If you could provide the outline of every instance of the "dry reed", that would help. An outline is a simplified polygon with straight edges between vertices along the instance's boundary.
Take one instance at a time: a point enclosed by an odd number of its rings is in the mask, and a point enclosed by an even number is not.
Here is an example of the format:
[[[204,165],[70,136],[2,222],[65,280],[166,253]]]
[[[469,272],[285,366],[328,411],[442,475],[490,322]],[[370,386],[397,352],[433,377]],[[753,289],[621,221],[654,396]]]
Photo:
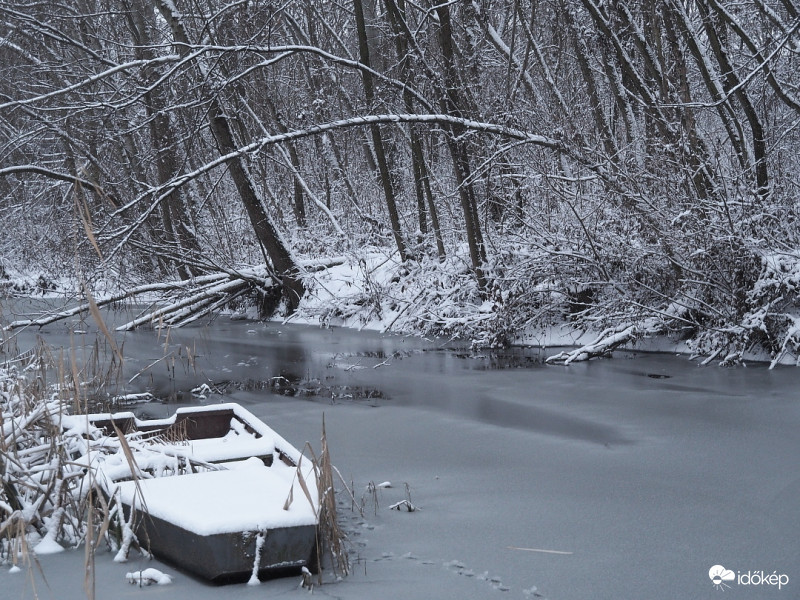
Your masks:
[[[85,387],[80,382],[80,374],[73,361],[70,368],[65,368],[63,356],[56,358],[44,344],[39,343],[26,361],[0,367],[0,561],[16,566],[22,561],[30,567],[35,561],[32,550],[53,551],[65,546],[76,547],[85,542],[87,549],[87,596],[93,599],[93,554],[99,543],[109,536],[109,506],[93,476],[90,452],[91,441],[79,431],[64,429],[62,420],[69,410],[80,408],[80,399],[85,397]]]
[[[323,415],[321,442],[321,449],[318,457],[308,442],[304,447],[311,457],[312,466],[311,471],[315,479],[316,487],[316,498],[313,498],[302,469],[304,454],[297,463],[296,478],[307,500],[317,513],[318,522],[315,554],[314,559],[317,564],[309,564],[309,567],[317,572],[318,584],[322,585],[322,562],[326,556],[335,575],[344,576],[350,574],[350,564],[347,551],[348,538],[338,519],[336,497],[333,474],[336,469],[331,462],[324,417]],[[287,510],[294,500],[292,487],[283,508]],[[308,575],[304,574],[303,581],[307,581]]]

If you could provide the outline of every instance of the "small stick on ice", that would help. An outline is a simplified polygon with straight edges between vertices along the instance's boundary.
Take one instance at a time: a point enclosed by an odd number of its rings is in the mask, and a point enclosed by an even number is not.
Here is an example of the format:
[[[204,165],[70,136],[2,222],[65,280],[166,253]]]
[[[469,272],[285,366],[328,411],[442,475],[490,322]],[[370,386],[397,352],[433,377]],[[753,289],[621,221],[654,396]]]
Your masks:
[[[510,549],[523,551],[544,553],[564,555],[570,555],[574,553],[570,551],[562,551],[556,550],[542,549],[519,547],[509,546],[506,548]]]
[[[306,589],[313,593],[313,589],[314,585],[313,580],[313,575],[307,567],[303,566],[302,569],[302,573],[301,588]]]

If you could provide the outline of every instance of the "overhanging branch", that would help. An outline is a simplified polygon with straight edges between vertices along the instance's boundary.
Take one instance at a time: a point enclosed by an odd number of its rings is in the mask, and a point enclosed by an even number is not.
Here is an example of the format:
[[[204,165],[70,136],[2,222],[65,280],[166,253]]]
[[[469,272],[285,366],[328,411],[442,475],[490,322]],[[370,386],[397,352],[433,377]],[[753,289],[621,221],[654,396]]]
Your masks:
[[[258,153],[268,146],[292,141],[326,133],[335,130],[367,126],[373,124],[426,123],[436,125],[457,125],[474,132],[503,136],[554,150],[566,152],[567,148],[557,139],[539,135],[493,123],[482,122],[444,114],[384,114],[353,117],[312,126],[307,128],[262,137],[248,144],[208,162],[195,170],[175,177],[161,186],[150,189],[142,195],[116,210],[111,218],[130,209],[147,196],[154,196],[149,208],[138,216],[133,226],[138,226],[159,203],[172,192],[200,176],[245,155]],[[111,235],[109,240],[122,235],[126,240],[131,230],[129,226],[122,231]]]
[[[99,195],[102,195],[102,191],[97,184],[88,180],[79,177],[45,168],[35,165],[19,165],[0,169],[0,177],[21,173],[32,173],[42,175],[49,178],[67,182],[75,185],[79,185],[87,189],[90,189]]]

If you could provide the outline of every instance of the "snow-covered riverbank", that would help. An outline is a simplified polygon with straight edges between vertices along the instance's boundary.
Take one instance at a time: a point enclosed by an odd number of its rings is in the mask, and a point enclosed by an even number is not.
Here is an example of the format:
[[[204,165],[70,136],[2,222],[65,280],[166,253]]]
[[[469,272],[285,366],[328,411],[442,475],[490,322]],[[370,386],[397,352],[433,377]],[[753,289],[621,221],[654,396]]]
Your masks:
[[[304,294],[296,310],[289,315],[281,305],[270,317],[273,321],[463,340],[478,350],[508,347],[573,348],[565,353],[551,352],[550,361],[568,363],[604,356],[618,348],[632,351],[678,353],[688,355],[702,365],[727,365],[764,361],[772,366],[800,364],[796,335],[800,337],[800,324],[788,313],[780,317],[788,320],[774,336],[762,322],[776,317],[761,309],[746,318],[747,324],[707,331],[684,317],[688,306],[672,303],[655,312],[644,311],[611,317],[590,316],[590,311],[556,280],[530,288],[520,281],[512,290],[499,283],[492,293],[480,292],[462,256],[456,253],[443,262],[424,257],[418,264],[401,263],[396,253],[376,248],[364,248],[346,255],[304,261]],[[55,283],[41,276],[7,272],[6,288],[40,292],[42,307],[19,316],[11,309],[0,315],[12,329],[42,326],[91,312],[91,304],[149,303],[151,307],[114,326],[124,329],[153,325],[160,327],[195,323],[194,319],[226,318],[259,320],[264,298],[248,291],[244,280],[262,281],[269,288],[268,278],[262,264],[200,277],[195,281],[176,281],[128,287],[115,280],[103,278],[93,281],[91,296],[79,291],[81,284],[65,279]],[[795,272],[781,272],[780,265],[767,262],[760,288],[796,287]],[[235,289],[235,302],[218,299]]]

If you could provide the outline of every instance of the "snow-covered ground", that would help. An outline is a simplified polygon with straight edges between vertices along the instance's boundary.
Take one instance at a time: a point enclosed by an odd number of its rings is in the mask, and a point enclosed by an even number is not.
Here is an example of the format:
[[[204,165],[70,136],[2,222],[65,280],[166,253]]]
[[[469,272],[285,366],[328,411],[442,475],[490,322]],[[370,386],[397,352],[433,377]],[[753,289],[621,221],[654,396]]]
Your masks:
[[[258,349],[267,335],[280,339],[286,353],[299,354],[299,339],[335,382],[379,387],[387,396],[375,402],[304,400],[255,391],[236,391],[224,398],[239,402],[299,448],[307,441],[318,448],[323,413],[333,460],[365,506],[361,515],[343,493],[338,500],[352,548],[352,575],[314,590],[314,594],[352,600],[383,599],[548,598],[555,600],[602,598],[696,599],[717,597],[708,570],[720,564],[737,575],[729,590],[744,598],[795,597],[800,583],[800,463],[800,413],[796,369],[767,370],[764,366],[731,369],[701,368],[681,357],[645,355],[570,365],[491,370],[488,359],[458,358],[449,353],[420,352],[403,355],[344,352],[356,334],[235,322],[225,326],[238,345],[226,361],[238,361],[241,354],[253,353],[252,372],[268,373],[273,354]],[[179,600],[294,597],[302,593],[300,577],[222,587],[211,587],[154,560],[114,564],[112,554],[100,553],[96,565],[96,598],[168,597]],[[38,598],[60,600],[84,598],[83,550],[43,556],[31,573],[0,570],[2,599],[33,598],[32,581]],[[127,574],[150,568],[171,576],[173,583],[142,588],[128,583]],[[765,582],[755,585],[740,575],[757,572],[787,576],[783,589]],[[403,339],[363,332],[365,348],[380,343],[402,348]],[[417,511],[391,510],[392,505],[409,499]],[[150,405],[147,410],[170,412],[175,408]],[[202,402],[219,402],[213,394]]]

